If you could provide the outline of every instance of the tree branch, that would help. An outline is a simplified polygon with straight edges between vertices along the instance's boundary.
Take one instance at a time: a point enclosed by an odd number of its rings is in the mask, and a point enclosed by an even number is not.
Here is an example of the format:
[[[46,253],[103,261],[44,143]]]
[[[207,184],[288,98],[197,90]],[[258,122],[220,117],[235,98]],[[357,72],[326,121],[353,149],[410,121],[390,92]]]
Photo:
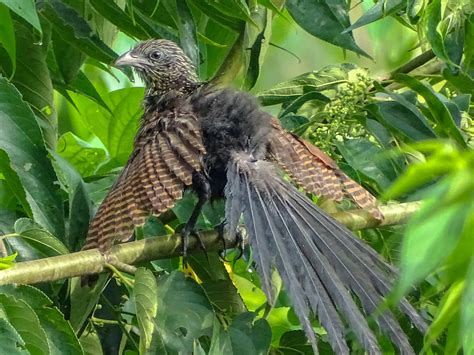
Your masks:
[[[145,261],[168,258],[181,255],[182,247],[182,238],[178,235],[167,235],[116,245],[111,250],[109,255],[103,255],[96,249],[84,251],[37,260],[16,263],[12,268],[0,271],[0,285],[15,283],[22,284],[32,284],[90,274],[107,272],[106,265],[110,259],[115,259],[123,263],[132,265]],[[355,210],[343,212],[337,212],[331,215],[352,230],[356,230],[388,225],[403,224],[419,209],[421,202],[406,203],[382,206],[379,208],[385,217],[383,221],[379,221],[372,217],[366,210]],[[201,237],[208,252],[213,251],[219,251],[223,249],[223,243],[216,231],[201,231]],[[200,252],[200,245],[194,238],[190,238],[189,245],[189,253]],[[236,246],[236,239],[226,241],[226,247],[231,248]]]

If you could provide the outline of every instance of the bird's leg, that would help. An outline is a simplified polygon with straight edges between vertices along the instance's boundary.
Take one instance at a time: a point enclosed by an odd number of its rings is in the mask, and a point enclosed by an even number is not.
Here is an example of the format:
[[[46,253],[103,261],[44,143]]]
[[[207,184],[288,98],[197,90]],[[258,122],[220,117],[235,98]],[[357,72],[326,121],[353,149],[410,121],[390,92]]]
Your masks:
[[[194,172],[192,177],[193,189],[197,193],[198,197],[198,201],[193,210],[191,215],[186,224],[181,232],[181,234],[183,241],[183,256],[186,257],[189,240],[189,236],[191,235],[197,238],[203,251],[206,252],[205,246],[202,240],[196,230],[196,224],[200,213],[205,203],[209,200],[211,193],[211,188],[208,180],[202,173],[198,172]]]

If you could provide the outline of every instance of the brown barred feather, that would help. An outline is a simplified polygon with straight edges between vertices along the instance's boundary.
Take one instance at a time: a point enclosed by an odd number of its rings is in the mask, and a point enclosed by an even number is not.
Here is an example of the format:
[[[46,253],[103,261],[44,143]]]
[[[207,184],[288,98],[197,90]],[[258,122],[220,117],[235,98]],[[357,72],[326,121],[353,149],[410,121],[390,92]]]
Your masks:
[[[334,161],[322,151],[308,142],[293,134],[284,130],[276,119],[272,119],[273,134],[270,139],[269,150],[270,158],[276,161],[283,170],[300,186],[304,188],[307,192],[336,201],[341,201],[344,196],[350,198],[355,204],[361,208],[366,209],[377,219],[382,219],[383,216],[377,206],[377,201],[374,196],[342,172]]]
[[[102,203],[90,226],[84,249],[98,248],[104,252],[110,249],[115,242],[123,242],[131,239],[135,227],[143,225],[150,214],[159,215],[173,207],[177,200],[181,199],[184,188],[192,183],[192,176],[194,171],[202,171],[201,158],[205,151],[201,136],[199,125],[194,115],[183,109],[176,108],[175,112],[165,112],[160,115],[156,112],[146,113],[134,144],[134,150],[126,166]]]
[[[164,159],[168,168],[175,176],[179,178],[182,183],[186,185],[190,185],[192,181],[192,173],[194,168],[190,165],[177,153],[175,151],[168,140],[169,139],[162,139],[159,143],[159,148],[163,156],[167,158]]]

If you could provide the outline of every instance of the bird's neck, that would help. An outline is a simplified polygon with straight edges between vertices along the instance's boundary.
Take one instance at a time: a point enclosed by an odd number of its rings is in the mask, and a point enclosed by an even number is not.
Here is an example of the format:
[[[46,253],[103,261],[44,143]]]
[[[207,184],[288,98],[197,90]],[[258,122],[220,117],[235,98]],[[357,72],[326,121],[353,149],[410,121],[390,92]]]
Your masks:
[[[168,78],[162,76],[157,80],[147,83],[147,87],[146,96],[162,96],[171,92],[173,92],[181,96],[186,96],[190,95],[195,92],[198,88],[202,86],[202,83],[197,80],[197,78],[191,78],[185,75],[178,77],[172,77]]]

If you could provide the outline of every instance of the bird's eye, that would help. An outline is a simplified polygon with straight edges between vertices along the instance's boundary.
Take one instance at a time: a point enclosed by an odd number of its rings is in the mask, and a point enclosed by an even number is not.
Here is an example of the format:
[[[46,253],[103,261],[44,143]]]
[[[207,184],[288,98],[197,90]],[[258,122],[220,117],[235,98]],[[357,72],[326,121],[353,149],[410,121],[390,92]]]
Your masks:
[[[150,56],[153,59],[160,59],[162,56],[162,52],[160,51],[155,51],[151,53]]]

